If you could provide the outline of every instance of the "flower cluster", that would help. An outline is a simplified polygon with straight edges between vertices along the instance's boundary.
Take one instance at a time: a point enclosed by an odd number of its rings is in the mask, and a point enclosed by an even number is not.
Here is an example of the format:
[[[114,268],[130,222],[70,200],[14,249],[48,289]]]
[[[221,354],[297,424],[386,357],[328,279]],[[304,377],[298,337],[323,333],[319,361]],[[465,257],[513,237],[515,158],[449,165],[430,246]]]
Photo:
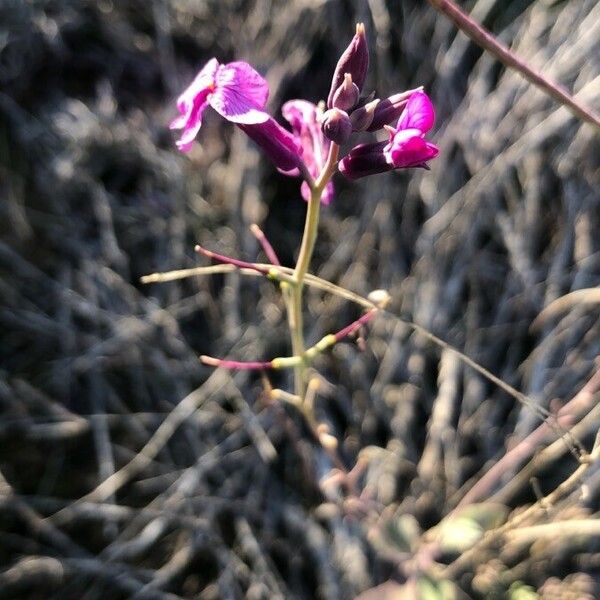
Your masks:
[[[303,99],[285,102],[281,112],[292,128],[291,132],[280,125],[265,109],[269,91],[267,82],[245,61],[221,64],[214,58],[207,63],[176,102],[180,115],[171,124],[171,128],[184,130],[176,145],[184,152],[190,149],[201,126],[203,112],[209,105],[224,118],[240,127],[266,154],[280,171],[286,175],[303,177],[302,195],[307,201],[311,195],[309,182],[318,178],[326,163],[332,144],[345,145],[355,132],[387,130],[389,140],[356,145],[339,161],[338,170],[350,180],[395,169],[418,167],[427,168],[427,162],[437,156],[439,148],[425,139],[425,134],[433,127],[435,116],[432,102],[421,89],[395,94],[384,100],[374,99],[374,95],[360,97],[368,73],[369,55],[364,26],[359,23],[354,37],[337,63],[326,105],[316,105]],[[329,181],[322,192],[321,201],[327,205],[333,197],[333,185]]]

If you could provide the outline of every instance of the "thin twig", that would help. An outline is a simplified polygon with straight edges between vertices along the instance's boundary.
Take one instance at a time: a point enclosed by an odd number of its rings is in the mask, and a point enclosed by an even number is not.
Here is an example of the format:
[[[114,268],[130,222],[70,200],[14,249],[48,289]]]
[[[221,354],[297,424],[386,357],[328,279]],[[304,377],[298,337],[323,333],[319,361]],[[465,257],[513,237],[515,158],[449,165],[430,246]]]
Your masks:
[[[518,543],[530,543],[535,541],[542,537],[548,537],[563,538],[566,536],[576,536],[580,537],[595,536],[600,536],[600,520],[596,519],[571,519],[573,520],[560,521],[524,527],[510,531],[505,534],[509,541],[514,541]]]
[[[539,426],[510,450],[490,468],[462,498],[457,505],[457,509],[473,503],[490,494],[494,486],[510,468],[515,466],[534,453],[536,449],[545,439],[549,432],[548,422],[546,421]],[[600,367],[578,394],[577,394],[557,412],[556,417],[558,424],[562,426],[572,425],[572,423],[583,410],[591,408],[594,396],[600,387]]]
[[[558,500],[576,487],[588,470],[600,457],[600,445],[597,445],[587,457],[586,461],[581,463],[575,471],[549,494],[538,501],[522,512],[516,515],[502,526],[488,532],[479,542],[463,553],[453,562],[444,569],[443,574],[445,578],[454,579],[475,561],[480,554],[494,544],[509,531],[513,530],[533,517],[539,512],[555,505]]]
[[[579,441],[557,423],[556,418],[551,412],[537,404],[521,392],[495,375],[490,371],[450,344],[435,335],[425,328],[388,310],[382,309],[389,315],[439,347],[454,352],[466,364],[522,404],[530,409],[543,420],[547,419],[548,426],[557,436],[563,440],[569,450],[578,461],[588,454]],[[310,286],[317,288],[353,302],[370,309],[377,308],[376,304],[358,294],[324,280],[314,275],[306,274],[305,283]],[[258,263],[248,263],[251,267],[238,267],[232,264],[221,266],[228,271],[238,269],[243,275],[264,275],[267,271],[273,279],[275,271],[277,277],[289,277],[293,273],[293,269]],[[152,281],[166,281],[188,277],[198,274],[204,274],[204,270],[199,273],[197,268],[162,274],[158,273],[151,275]]]
[[[300,355],[295,355],[283,357],[277,357],[269,361],[239,361],[217,358],[205,355],[200,355],[200,361],[208,366],[219,367],[234,370],[260,370],[294,368],[301,363],[307,363],[314,359],[316,356],[357,331],[374,317],[378,310],[374,308],[364,314],[352,323],[333,334],[328,334],[313,346],[307,349]]]
[[[493,35],[464,12],[451,0],[427,0],[435,9],[444,14],[466,35],[483,48],[491,53],[506,66],[519,72],[529,81],[553,98],[568,108],[575,115],[582,120],[600,128],[600,117],[589,107],[583,104],[561,86],[537,70],[533,68],[506,46],[497,40]]]
[[[257,224],[253,223],[250,227],[250,231],[257,239],[270,262],[274,265],[279,266],[281,265],[280,261],[273,247],[267,238],[262,230]]]
[[[539,328],[549,319],[566,310],[574,306],[582,306],[600,304],[600,287],[595,288],[589,288],[576,290],[556,299],[549,304],[542,310],[531,324],[530,329],[534,330]]]

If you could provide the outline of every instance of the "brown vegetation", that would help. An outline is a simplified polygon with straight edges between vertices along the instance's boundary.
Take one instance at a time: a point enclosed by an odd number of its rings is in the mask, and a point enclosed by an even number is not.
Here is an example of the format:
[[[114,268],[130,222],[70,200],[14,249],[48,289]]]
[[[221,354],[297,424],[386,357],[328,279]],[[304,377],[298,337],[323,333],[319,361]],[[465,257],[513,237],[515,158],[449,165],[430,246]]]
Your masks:
[[[470,598],[499,598],[536,589],[542,598],[598,598],[598,512],[600,479],[596,462],[578,464],[582,447],[597,456],[600,331],[600,137],[595,130],[469,41],[425,2],[391,0],[343,1],[127,0],[2,0],[0,15],[0,598],[352,598],[382,584],[370,597],[383,597],[405,583],[441,593],[439,581],[453,581]],[[174,99],[208,58],[248,60],[269,79],[273,114],[290,97],[325,97],[335,63],[358,22],[365,21],[371,45],[371,87],[382,95],[424,84],[436,104],[439,119],[431,137],[442,149],[430,172],[397,172],[351,184],[337,177],[338,198],[324,213],[312,272],[364,296],[374,289],[388,289],[393,303],[364,331],[365,345],[346,341],[318,359],[317,413],[339,443],[340,464],[311,439],[293,407],[270,401],[257,374],[217,372],[198,363],[200,353],[259,361],[290,353],[279,290],[267,280],[230,273],[143,286],[144,274],[198,266],[194,243],[246,260],[266,260],[248,226],[259,223],[285,265],[291,265],[302,233],[304,209],[296,181],[279,176],[242,134],[213,116],[203,124],[202,141],[187,157],[176,152],[167,124],[175,114]],[[565,86],[591,107],[600,107],[600,5],[594,1],[480,0],[460,3],[533,66]],[[313,342],[359,317],[360,309],[348,301],[309,289],[306,342]],[[521,393],[499,386],[453,351],[455,347]],[[290,390],[288,375],[276,374],[271,384]],[[450,344],[441,348],[421,327]]]

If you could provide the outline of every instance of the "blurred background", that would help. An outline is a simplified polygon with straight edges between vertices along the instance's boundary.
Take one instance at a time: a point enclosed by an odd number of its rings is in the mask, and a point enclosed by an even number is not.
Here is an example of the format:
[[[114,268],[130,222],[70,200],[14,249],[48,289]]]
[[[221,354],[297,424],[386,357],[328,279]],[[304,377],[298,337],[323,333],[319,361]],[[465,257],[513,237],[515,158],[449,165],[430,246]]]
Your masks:
[[[429,136],[442,150],[431,171],[401,171],[349,183],[336,176],[336,200],[324,210],[312,272],[363,295],[382,287],[392,294],[391,314],[379,315],[365,333],[365,346],[347,340],[315,362],[323,380],[316,411],[339,441],[341,459],[348,470],[370,449],[358,486],[395,523],[400,519],[416,535],[441,521],[494,461],[540,424],[539,417],[460,360],[398,320],[397,315],[425,327],[551,411],[572,399],[594,374],[600,352],[600,305],[580,301],[540,315],[557,297],[600,284],[600,147],[598,133],[474,45],[426,3],[415,0],[0,0],[0,590],[1,598],[86,598],[351,598],[390,579],[403,582],[408,551],[377,535],[377,523],[346,510],[343,491],[318,485],[333,466],[309,438],[294,410],[267,402],[259,374],[216,372],[199,364],[198,354],[260,360],[289,354],[285,316],[277,287],[270,282],[231,274],[141,285],[141,275],[208,264],[193,253],[194,243],[246,260],[266,260],[248,226],[260,224],[285,265],[292,265],[302,232],[305,209],[296,179],[282,177],[242,134],[209,110],[193,152],[180,155],[167,125],[176,114],[175,99],[209,58],[248,61],[270,81],[269,110],[280,120],[281,103],[294,97],[317,101],[327,96],[333,70],[358,21],[366,23],[372,65],[366,87],[381,97],[423,84],[437,107],[437,125]],[[600,6],[595,0],[478,0],[459,3],[528,61],[599,110],[600,104]],[[598,541],[586,540],[576,547],[558,538],[520,554],[509,547],[485,557],[457,582],[469,598],[500,598],[518,580],[545,599],[598,597]],[[516,463],[485,496],[511,511],[550,491],[577,466],[563,445],[550,460],[520,479]],[[357,306],[311,290],[307,294],[306,337],[310,344],[360,316]],[[593,466],[585,478],[586,496],[575,489],[550,517],[588,517],[598,511],[600,472]],[[600,420],[594,388],[577,435],[589,450]],[[287,374],[272,377],[272,385],[291,390]],[[109,484],[74,503],[108,478]]]

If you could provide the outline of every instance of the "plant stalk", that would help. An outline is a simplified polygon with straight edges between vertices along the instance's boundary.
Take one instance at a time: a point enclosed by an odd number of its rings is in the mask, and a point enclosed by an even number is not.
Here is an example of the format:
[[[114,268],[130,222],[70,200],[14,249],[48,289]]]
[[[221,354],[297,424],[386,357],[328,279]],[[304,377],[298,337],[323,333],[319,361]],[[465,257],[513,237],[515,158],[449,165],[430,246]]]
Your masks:
[[[308,182],[311,189],[311,194],[308,205],[303,235],[297,262],[292,275],[292,281],[282,286],[288,313],[288,323],[291,339],[293,356],[303,356],[305,352],[303,325],[302,297],[305,277],[308,271],[314,248],[318,230],[321,199],[324,190],[335,170],[339,153],[339,148],[337,144],[331,143],[327,160],[318,178],[313,182]],[[301,361],[299,365],[294,368],[294,386],[295,394],[304,402],[306,391],[306,361]]]

